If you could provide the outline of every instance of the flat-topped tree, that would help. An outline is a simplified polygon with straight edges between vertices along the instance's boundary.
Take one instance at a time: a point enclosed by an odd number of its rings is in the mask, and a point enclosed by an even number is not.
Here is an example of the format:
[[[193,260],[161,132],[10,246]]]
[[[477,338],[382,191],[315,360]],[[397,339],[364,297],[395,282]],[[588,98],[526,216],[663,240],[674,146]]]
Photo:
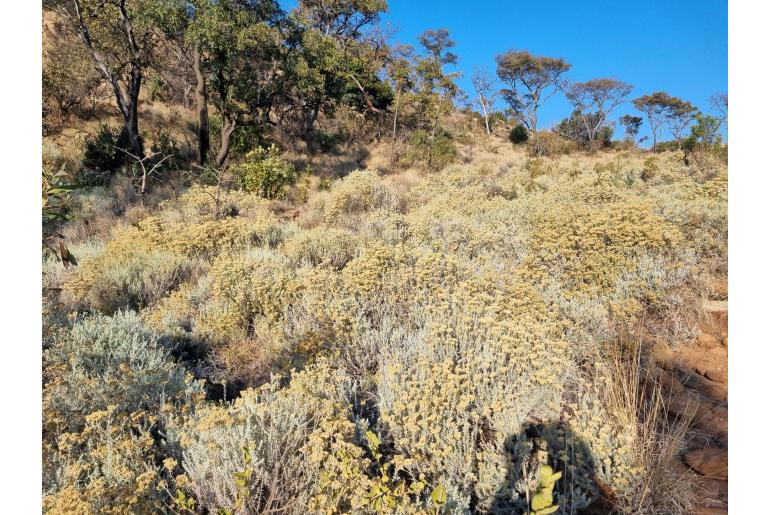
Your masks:
[[[537,131],[537,111],[544,102],[558,92],[563,84],[562,77],[572,66],[563,59],[541,56],[535,56],[526,51],[517,51],[511,50],[496,57],[498,77],[510,87],[502,90],[503,97],[509,104],[516,117],[531,131]]]
[[[685,120],[688,114],[694,115],[694,112],[689,110],[690,104],[665,92],[654,92],[654,93],[642,96],[633,100],[635,108],[645,114],[651,129],[653,141],[653,152],[657,151],[657,141],[660,128],[666,124],[670,125],[672,121],[677,124],[677,132],[681,133],[678,128],[680,123]]]
[[[360,38],[365,27],[376,22],[381,14],[387,11],[388,5],[386,0],[300,0],[296,11],[313,26],[325,35],[342,41],[355,40]]]
[[[565,94],[567,98],[584,124],[591,149],[596,149],[597,135],[601,128],[605,126],[609,114],[618,106],[623,103],[633,88],[630,84],[611,78],[600,78],[582,82],[573,83],[566,89]]]

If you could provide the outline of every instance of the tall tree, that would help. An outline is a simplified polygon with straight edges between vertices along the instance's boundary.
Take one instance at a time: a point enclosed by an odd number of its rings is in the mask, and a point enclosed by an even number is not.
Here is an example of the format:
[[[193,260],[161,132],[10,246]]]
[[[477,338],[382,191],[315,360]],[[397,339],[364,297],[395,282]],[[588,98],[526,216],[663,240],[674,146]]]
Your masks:
[[[635,143],[636,139],[642,124],[644,120],[641,117],[629,115],[624,115],[618,119],[619,123],[624,126],[624,131],[625,139],[630,142]]]
[[[651,94],[642,96],[633,100],[634,107],[646,115],[652,133],[653,143],[652,151],[656,153],[657,147],[658,133],[661,126],[665,123],[667,115],[672,105],[673,97],[664,92],[655,92]]]
[[[139,97],[145,70],[149,66],[153,51],[158,41],[157,25],[165,12],[164,3],[157,0],[68,0],[60,1],[50,0],[45,3],[50,7],[56,9],[69,20],[99,71],[112,87],[116,102],[124,121],[123,135],[131,154],[138,158],[145,157],[140,134],[138,113]]]
[[[431,136],[435,135],[441,121],[454,107],[453,101],[459,93],[459,89],[454,80],[461,75],[456,72],[448,72],[444,70],[445,66],[457,65],[458,59],[457,55],[448,50],[456,45],[446,29],[427,30],[417,37],[423,49],[423,55],[415,57],[414,68],[418,79],[417,90],[413,98],[418,116],[418,123],[430,132]]]
[[[283,20],[283,13],[274,0],[195,0],[195,15],[186,33],[186,40],[192,51],[192,60],[198,78],[197,97],[199,116],[199,131],[203,132],[207,123],[207,102],[211,99],[221,119],[220,144],[215,160],[216,166],[224,166],[230,154],[233,136],[237,128],[248,125],[258,125],[266,123],[273,98],[281,89],[279,62],[283,46],[283,38],[278,26]]]
[[[500,91],[496,89],[490,73],[485,68],[475,68],[472,77],[472,83],[478,97],[477,101],[482,109],[486,131],[488,138],[491,134],[490,123],[490,118],[496,101],[500,94]]]
[[[511,50],[496,57],[497,67],[497,76],[510,87],[503,90],[503,96],[520,122],[533,132],[537,130],[538,110],[542,104],[556,93],[563,85],[562,76],[572,67],[564,59],[541,56],[535,56],[526,51],[517,51]]]
[[[664,92],[655,92],[651,94],[642,96],[633,100],[635,108],[645,114],[651,129],[653,140],[653,152],[657,151],[657,142],[660,128],[665,125],[669,126],[680,138],[682,133],[692,120],[692,117],[697,110],[690,104],[677,97],[672,96]]]
[[[695,120],[698,109],[690,103],[680,99],[676,99],[667,114],[667,123],[671,133],[677,141],[679,149],[681,150],[684,133],[691,125]]]
[[[353,88],[370,111],[375,112],[379,110],[372,98],[371,88],[377,84],[375,63],[384,64],[384,45],[367,32],[387,9],[387,2],[383,0],[301,0],[291,17],[296,23],[292,44],[295,51],[289,58],[288,66],[294,100],[302,114],[302,135],[307,138],[313,131],[319,115],[322,111],[331,113],[344,96]]]
[[[399,110],[401,103],[401,99],[404,92],[412,88],[414,84],[414,79],[410,59],[414,51],[413,47],[409,45],[397,45],[391,52],[387,64],[387,71],[395,92],[395,97],[393,109],[392,144],[396,141]]]
[[[565,94],[584,124],[591,149],[596,149],[597,135],[601,128],[605,126],[608,116],[615,108],[621,104],[631,91],[633,87],[629,84],[619,80],[610,78],[600,78],[571,84],[567,89]]]

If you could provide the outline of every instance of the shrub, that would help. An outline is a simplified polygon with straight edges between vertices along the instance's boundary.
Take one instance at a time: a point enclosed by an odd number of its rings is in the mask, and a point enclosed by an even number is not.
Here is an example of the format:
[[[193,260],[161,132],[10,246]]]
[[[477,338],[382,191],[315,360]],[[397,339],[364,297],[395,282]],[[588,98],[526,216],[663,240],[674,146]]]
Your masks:
[[[429,170],[439,170],[454,162],[457,157],[458,153],[451,135],[444,133],[433,135],[423,130],[418,130],[413,134],[409,140],[409,149],[403,159],[409,165],[419,165],[423,166]]]
[[[272,199],[285,197],[287,188],[295,184],[302,173],[297,172],[294,166],[280,156],[280,152],[274,144],[267,148],[260,147],[246,155],[246,160],[237,166],[236,171],[240,182],[245,191],[257,194],[264,198]]]
[[[529,131],[523,124],[519,124],[513,127],[509,133],[509,141],[515,145],[526,143],[529,139]]]
[[[401,210],[403,206],[403,201],[397,190],[387,183],[373,170],[360,170],[352,173],[340,181],[335,181],[331,189],[323,196],[318,196],[315,201],[311,202],[310,210],[319,210],[327,223],[337,222],[346,218],[353,220],[349,215],[356,215],[375,210],[379,208],[392,212]]]
[[[43,437],[44,481],[44,511],[48,513],[110,513],[163,512],[168,502],[167,491],[175,481],[169,470],[157,465],[166,457],[155,437],[158,417],[162,409],[183,410],[201,399],[201,385],[194,381],[186,370],[170,360],[169,351],[157,337],[145,327],[137,315],[129,311],[110,317],[99,315],[76,320],[70,332],[62,333],[43,358],[47,379],[43,395],[44,414]]]
[[[83,263],[77,270],[63,285],[65,298],[72,307],[97,309],[105,313],[112,313],[123,307],[136,309],[153,303],[181,282],[189,272],[191,263],[182,256],[161,247],[162,235],[157,229],[146,225],[142,227],[132,227],[117,232],[114,238],[107,243],[103,253]]]
[[[239,513],[264,513],[272,510],[295,514],[304,513],[320,482],[323,468],[330,467],[347,449],[355,450],[346,440],[352,440],[354,428],[347,415],[345,393],[351,386],[339,372],[324,365],[296,374],[287,388],[282,388],[278,379],[258,390],[245,390],[233,404],[207,406],[171,424],[168,438],[181,448],[184,468],[190,484],[189,489],[202,507],[214,514],[223,509]],[[363,497],[365,491],[359,488],[358,493]]]
[[[568,154],[572,151],[574,147],[572,143],[564,139],[558,135],[548,131],[543,131],[533,134],[529,139],[529,153],[534,157],[548,157]]]
[[[284,243],[284,251],[295,266],[307,263],[312,266],[316,266],[325,263],[336,269],[342,269],[350,260],[354,258],[359,246],[354,233],[348,230],[331,227],[329,228],[323,227],[301,232]]]
[[[88,136],[85,141],[85,149],[82,163],[83,167],[80,173],[79,181],[87,185],[107,184],[110,173],[115,171],[126,162],[126,156],[118,148],[121,135],[120,129],[114,129],[103,123],[96,134]]]

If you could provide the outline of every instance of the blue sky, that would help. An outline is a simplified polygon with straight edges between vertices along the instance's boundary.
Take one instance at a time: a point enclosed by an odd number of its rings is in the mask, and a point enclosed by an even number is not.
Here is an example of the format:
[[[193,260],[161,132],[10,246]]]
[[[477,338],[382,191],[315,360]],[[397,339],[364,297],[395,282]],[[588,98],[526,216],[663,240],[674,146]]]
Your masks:
[[[727,0],[667,0],[627,1],[592,0],[586,1],[553,0],[548,2],[488,0],[463,1],[415,0],[389,0],[389,10],[383,20],[397,31],[393,39],[401,43],[417,45],[416,36],[427,29],[446,28],[456,42],[455,52],[460,58],[458,68],[466,75],[458,82],[469,95],[473,94],[470,77],[474,66],[487,66],[494,73],[494,57],[510,48],[525,49],[535,54],[565,58],[573,67],[568,76],[573,80],[581,81],[602,77],[618,78],[634,85],[630,98],[661,90],[690,101],[705,112],[709,111],[708,96],[718,92],[727,92]],[[570,114],[570,107],[561,95],[557,95],[541,108],[539,126],[547,128]],[[630,104],[624,104],[613,113],[612,119],[628,113],[638,114]],[[623,137],[617,128],[615,138]],[[640,135],[648,132],[644,126]]]

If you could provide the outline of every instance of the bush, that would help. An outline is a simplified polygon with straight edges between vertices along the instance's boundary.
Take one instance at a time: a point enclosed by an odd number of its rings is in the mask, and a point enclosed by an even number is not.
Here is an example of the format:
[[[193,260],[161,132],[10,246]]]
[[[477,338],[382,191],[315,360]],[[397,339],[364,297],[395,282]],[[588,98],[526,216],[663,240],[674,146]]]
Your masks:
[[[158,417],[163,407],[172,410],[188,410],[191,403],[201,400],[202,388],[186,371],[171,360],[169,352],[158,337],[147,329],[135,313],[123,312],[111,317],[100,315],[76,320],[70,332],[64,331],[44,357],[47,382],[44,389],[43,459],[45,472],[43,480],[44,512],[50,513],[163,513],[169,501],[165,488],[170,490],[174,482],[172,461],[160,466],[167,457],[156,438]]]
[[[121,137],[121,130],[112,128],[103,123],[96,134],[88,136],[85,141],[85,150],[82,163],[82,169],[79,175],[79,182],[89,185],[104,185],[108,182],[110,173],[115,171],[126,162],[126,156],[118,148]]]
[[[573,150],[574,145],[569,141],[552,132],[544,131],[532,135],[529,139],[529,153],[534,157],[547,157],[568,154]]]
[[[121,308],[139,309],[153,303],[179,284],[187,275],[191,266],[190,261],[183,256],[161,247],[158,233],[146,227],[132,227],[119,232],[107,244],[103,253],[81,264],[73,275],[63,285],[64,300],[77,309],[87,308],[96,309],[105,313],[113,313]]]
[[[248,154],[245,161],[235,169],[242,187],[248,192],[256,193],[264,198],[270,199],[285,198],[287,188],[296,183],[302,173],[296,171],[295,166],[282,158],[278,149],[274,144],[267,148],[260,147]]]
[[[523,124],[519,124],[513,127],[509,133],[509,140],[515,145],[526,143],[529,139],[529,131]]]
[[[454,162],[457,157],[458,153],[451,135],[444,133],[433,135],[423,130],[418,130],[413,134],[408,143],[410,147],[403,159],[409,165],[413,165],[418,164],[423,165],[429,170],[439,170]]]

